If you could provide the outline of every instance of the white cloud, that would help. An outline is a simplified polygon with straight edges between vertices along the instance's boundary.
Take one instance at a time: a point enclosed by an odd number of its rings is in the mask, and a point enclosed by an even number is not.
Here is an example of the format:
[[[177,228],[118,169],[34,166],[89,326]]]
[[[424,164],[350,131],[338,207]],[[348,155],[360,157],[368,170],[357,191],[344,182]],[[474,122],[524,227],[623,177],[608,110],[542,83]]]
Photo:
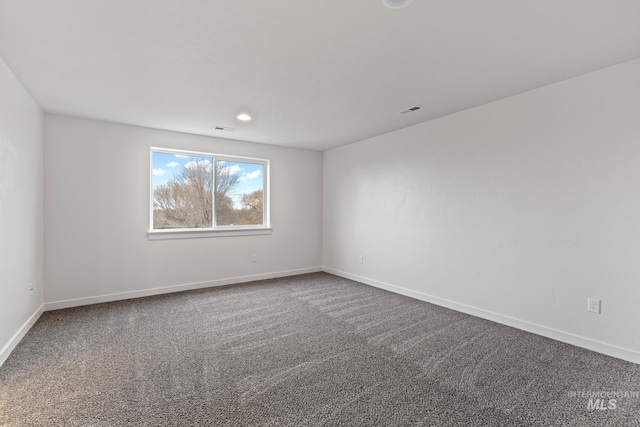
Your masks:
[[[156,176],[163,176],[166,172],[165,170],[161,169],[153,169],[153,175]]]
[[[261,171],[260,170],[256,170],[246,175],[247,179],[253,179],[258,177],[261,175]]]
[[[261,171],[259,170],[255,170],[255,171],[241,175],[240,181],[246,181],[254,179],[260,176],[261,175]]]
[[[211,160],[201,160],[199,161],[193,161],[187,162],[184,166],[185,168],[190,169],[197,167],[201,167],[206,166],[211,164]],[[208,170],[211,168],[207,168]]]
[[[175,154],[174,154],[175,157],[180,158],[186,158],[191,157],[187,155]]]
[[[168,166],[172,168],[173,168],[180,165],[180,163],[176,162],[171,162],[166,165],[167,166]]]
[[[224,173],[228,173],[229,175],[233,175],[237,174],[240,170],[240,166],[236,165],[231,165],[233,166],[226,166],[221,169],[222,172]]]

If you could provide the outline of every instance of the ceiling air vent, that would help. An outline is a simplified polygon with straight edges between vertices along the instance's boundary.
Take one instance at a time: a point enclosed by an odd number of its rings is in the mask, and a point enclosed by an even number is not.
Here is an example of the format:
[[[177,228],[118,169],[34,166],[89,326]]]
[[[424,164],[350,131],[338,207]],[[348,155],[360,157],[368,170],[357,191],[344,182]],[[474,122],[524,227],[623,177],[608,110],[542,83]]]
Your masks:
[[[424,107],[417,105],[411,107],[398,112],[398,114],[403,115],[411,114],[412,113],[416,111],[418,111],[424,108]]]
[[[218,131],[222,131],[233,132],[236,130],[234,128],[221,126],[214,126],[214,130]]]

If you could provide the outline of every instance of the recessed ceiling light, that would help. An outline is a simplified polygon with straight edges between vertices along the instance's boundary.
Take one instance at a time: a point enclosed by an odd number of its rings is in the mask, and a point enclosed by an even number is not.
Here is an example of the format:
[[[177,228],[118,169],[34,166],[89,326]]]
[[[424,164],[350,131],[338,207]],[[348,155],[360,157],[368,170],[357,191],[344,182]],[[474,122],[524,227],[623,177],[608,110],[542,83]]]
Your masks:
[[[382,0],[382,2],[386,7],[394,9],[395,8],[401,8],[405,7],[410,4],[413,0]]]
[[[239,120],[244,121],[249,121],[253,118],[248,114],[244,113],[242,113],[237,116],[238,121]]]

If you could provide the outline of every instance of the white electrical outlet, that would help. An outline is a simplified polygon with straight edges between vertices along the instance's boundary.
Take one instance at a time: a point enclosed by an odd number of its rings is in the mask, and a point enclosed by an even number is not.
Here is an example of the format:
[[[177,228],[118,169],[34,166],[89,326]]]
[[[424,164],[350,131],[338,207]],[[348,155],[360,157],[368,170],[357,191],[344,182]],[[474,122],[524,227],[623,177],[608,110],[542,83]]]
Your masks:
[[[364,264],[364,255],[361,255],[360,258],[360,263],[363,264]]]
[[[256,256],[257,255],[253,254],[251,256],[251,262],[254,263],[256,262]]]
[[[30,291],[34,291],[35,287],[35,280],[29,283],[29,289]]]
[[[592,298],[588,298],[588,311],[593,313],[600,314],[601,312],[601,301],[600,299]]]

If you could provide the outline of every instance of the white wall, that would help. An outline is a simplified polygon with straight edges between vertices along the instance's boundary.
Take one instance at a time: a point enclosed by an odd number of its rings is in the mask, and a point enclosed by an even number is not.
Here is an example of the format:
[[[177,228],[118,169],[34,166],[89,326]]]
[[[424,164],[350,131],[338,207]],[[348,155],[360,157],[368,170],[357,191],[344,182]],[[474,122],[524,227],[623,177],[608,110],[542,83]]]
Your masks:
[[[639,305],[640,297],[640,59],[445,117],[323,153],[324,263],[326,270],[373,284],[640,363]],[[602,315],[587,313],[587,297],[602,298]]]
[[[43,253],[42,202],[43,180],[42,170],[43,158],[43,113],[11,72],[2,59],[0,59],[0,366],[40,314],[43,301]],[[28,285],[34,282],[35,286],[32,292]]]
[[[321,241],[321,153],[157,130],[53,115],[45,115],[45,272],[47,279],[45,294],[48,309],[136,296],[319,270],[322,264]],[[173,148],[271,159],[271,214],[273,234],[264,236],[226,237],[149,241],[146,234],[149,221],[149,150],[151,146]],[[251,254],[257,254],[257,263],[251,263]]]

